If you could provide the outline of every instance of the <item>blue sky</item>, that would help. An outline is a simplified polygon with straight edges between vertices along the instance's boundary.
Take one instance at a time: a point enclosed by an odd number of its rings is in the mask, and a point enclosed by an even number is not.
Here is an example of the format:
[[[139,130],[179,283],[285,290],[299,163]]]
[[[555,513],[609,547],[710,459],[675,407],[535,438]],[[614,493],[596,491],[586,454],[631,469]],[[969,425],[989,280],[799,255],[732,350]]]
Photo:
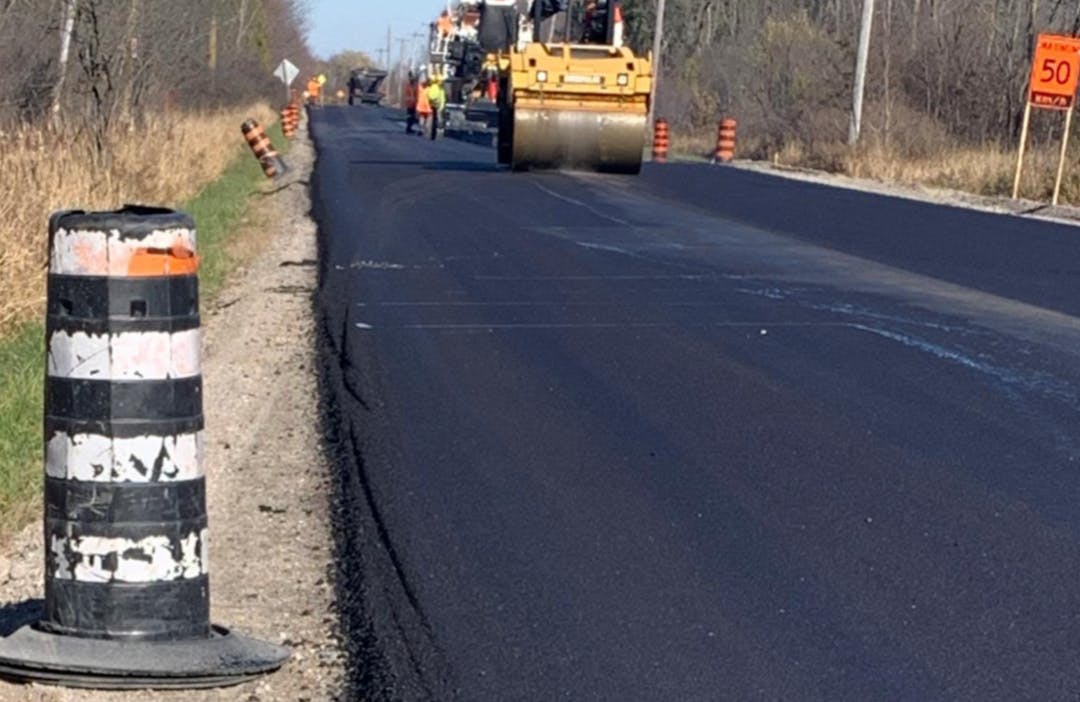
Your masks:
[[[385,49],[387,28],[390,26],[394,40],[392,48],[395,62],[400,48],[398,38],[414,41],[411,34],[422,32],[426,41],[427,24],[434,20],[445,5],[445,0],[307,0],[310,8],[309,27],[309,43],[318,57],[326,58],[342,50],[362,50],[377,59],[376,49]]]

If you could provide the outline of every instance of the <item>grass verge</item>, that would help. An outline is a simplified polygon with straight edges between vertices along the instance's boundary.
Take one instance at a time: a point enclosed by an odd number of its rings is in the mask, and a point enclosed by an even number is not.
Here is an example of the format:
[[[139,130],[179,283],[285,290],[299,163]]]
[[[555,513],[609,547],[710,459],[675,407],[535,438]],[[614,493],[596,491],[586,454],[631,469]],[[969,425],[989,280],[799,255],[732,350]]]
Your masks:
[[[1017,155],[1015,145],[996,143],[968,146],[952,144],[927,153],[898,146],[886,146],[870,138],[856,149],[839,142],[821,142],[810,145],[792,141],[779,148],[772,147],[750,135],[738,141],[737,154],[739,158],[772,163],[779,166],[803,168],[890,184],[951,190],[989,197],[1007,197],[1011,195]],[[1058,160],[1058,144],[1033,144],[1025,158],[1021,196],[1035,201],[1047,201],[1051,199]],[[670,161],[702,162],[715,147],[715,137],[705,133],[674,134],[671,138]],[[1061,199],[1064,204],[1080,206],[1080,170],[1070,160],[1062,185]]]
[[[24,324],[0,339],[0,540],[5,540],[16,530],[38,515],[41,496],[42,423],[44,375],[44,329],[41,320]],[[219,176],[180,208],[194,217],[197,226],[200,266],[200,292],[203,309],[220,289],[243,253],[228,244],[240,226],[254,193],[265,180],[260,167],[245,146]],[[275,145],[285,145],[279,125],[266,130]]]

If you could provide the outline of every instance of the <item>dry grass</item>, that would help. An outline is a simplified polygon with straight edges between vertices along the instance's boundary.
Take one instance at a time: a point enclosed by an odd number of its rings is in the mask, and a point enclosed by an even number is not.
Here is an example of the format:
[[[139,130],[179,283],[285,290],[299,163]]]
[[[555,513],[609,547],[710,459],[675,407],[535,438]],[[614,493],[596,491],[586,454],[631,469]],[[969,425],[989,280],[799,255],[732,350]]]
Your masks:
[[[852,150],[843,143],[821,143],[809,146],[793,140],[778,149],[770,149],[750,136],[739,140],[737,157],[769,161],[777,165],[815,169],[888,183],[949,189],[989,196],[1010,196],[1016,164],[1016,147],[991,143],[977,147],[951,146],[943,145],[935,150],[910,149],[900,146],[887,147],[875,142]],[[1030,149],[1025,160],[1021,196],[1033,200],[1047,201],[1051,198],[1059,155],[1057,144],[1045,144]],[[672,134],[672,151],[701,157],[710,154],[715,147],[715,136],[703,134],[678,135]],[[1080,172],[1074,157],[1067,161],[1061,196],[1063,204],[1080,204]]]
[[[274,117],[268,105],[214,112],[191,113],[157,117],[134,132],[122,131],[110,136],[105,151],[108,160],[96,158],[89,137],[75,133],[56,133],[40,128],[24,127],[3,135],[3,147],[0,151],[0,188],[6,195],[0,203],[0,271],[0,336],[24,320],[40,313],[44,300],[48,214],[58,209],[111,209],[132,202],[172,206],[189,199],[224,170],[244,146],[239,126],[245,118],[252,117],[267,125]]]

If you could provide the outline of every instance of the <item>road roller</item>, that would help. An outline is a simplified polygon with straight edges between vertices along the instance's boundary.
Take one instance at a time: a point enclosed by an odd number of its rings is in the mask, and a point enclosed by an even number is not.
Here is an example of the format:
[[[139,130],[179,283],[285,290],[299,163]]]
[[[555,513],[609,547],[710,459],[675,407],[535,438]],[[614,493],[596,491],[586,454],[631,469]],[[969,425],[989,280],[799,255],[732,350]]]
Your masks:
[[[489,0],[480,27],[482,40],[485,33],[506,36],[515,31],[514,41],[494,56],[499,75],[498,106],[499,110],[498,161],[517,171],[533,169],[572,169],[635,174],[640,171],[645,143],[652,78],[651,59],[639,56],[623,44],[622,12],[618,3],[587,0],[580,28],[572,28],[569,21],[564,22],[563,42],[541,42],[542,34],[554,35],[554,27],[543,27],[558,12],[568,12],[566,0],[535,0],[527,12],[517,15],[517,27],[511,27],[506,17],[490,13],[502,4],[509,10],[518,5]],[[495,20],[495,32],[486,24]]]

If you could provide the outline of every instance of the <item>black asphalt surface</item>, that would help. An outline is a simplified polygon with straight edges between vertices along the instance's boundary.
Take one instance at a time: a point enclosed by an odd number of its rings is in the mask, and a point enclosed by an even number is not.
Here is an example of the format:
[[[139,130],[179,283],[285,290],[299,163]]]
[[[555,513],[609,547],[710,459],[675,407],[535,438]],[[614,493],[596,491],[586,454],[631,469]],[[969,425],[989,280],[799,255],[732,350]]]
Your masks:
[[[312,117],[319,158],[312,186],[321,234],[319,303],[327,438],[339,472],[339,606],[350,636],[353,675],[368,699],[561,700],[1070,700],[1080,696],[1080,318],[1080,228],[942,207],[704,165],[647,166],[640,178],[558,173],[513,174],[495,169],[490,148],[406,136],[391,112],[366,108],[325,108]]]

